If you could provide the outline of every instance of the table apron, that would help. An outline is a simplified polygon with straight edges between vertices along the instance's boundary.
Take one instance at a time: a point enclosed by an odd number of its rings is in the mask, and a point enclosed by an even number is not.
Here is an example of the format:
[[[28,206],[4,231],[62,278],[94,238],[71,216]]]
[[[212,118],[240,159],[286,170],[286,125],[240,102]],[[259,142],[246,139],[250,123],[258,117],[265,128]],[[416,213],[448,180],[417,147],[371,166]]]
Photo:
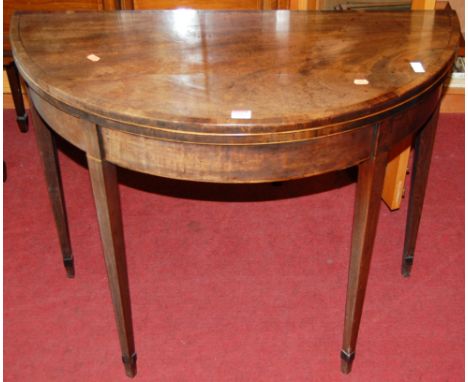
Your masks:
[[[228,183],[263,182],[292,179],[304,177],[351,166],[365,159],[369,156],[373,132],[372,126],[366,126],[361,128],[339,134],[298,142],[277,143],[271,144],[227,145],[201,144],[183,142],[165,141],[106,128],[102,128],[102,142],[104,147],[105,159],[120,166],[141,172],[172,178],[200,181]]]
[[[337,133],[315,137],[300,141],[240,144],[201,143],[167,140],[106,126],[99,126],[87,119],[86,114],[79,111],[74,115],[60,109],[43,98],[31,89],[29,93],[38,112],[48,125],[58,134],[71,143],[94,157],[100,158],[122,167],[139,172],[171,178],[198,181],[226,183],[255,183],[285,180],[305,177],[350,167],[365,161],[375,152],[374,142],[377,134],[382,134],[386,137],[380,140],[382,146],[377,150],[388,150],[400,141],[415,133],[430,117],[439,102],[442,87],[438,86],[400,107],[399,111],[367,124]],[[99,147],[94,143],[99,141]]]

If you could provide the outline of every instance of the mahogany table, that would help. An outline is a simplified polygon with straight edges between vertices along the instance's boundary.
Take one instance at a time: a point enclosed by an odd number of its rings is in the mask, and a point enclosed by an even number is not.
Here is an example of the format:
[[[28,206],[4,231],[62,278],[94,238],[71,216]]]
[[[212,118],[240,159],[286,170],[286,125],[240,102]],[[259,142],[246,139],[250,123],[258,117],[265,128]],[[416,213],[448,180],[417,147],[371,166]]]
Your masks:
[[[342,350],[342,372],[349,373],[354,357],[379,209],[383,179],[389,151],[403,140],[415,136],[415,152],[402,267],[403,276],[410,276],[444,82],[449,74],[456,55],[459,39],[459,24],[453,11],[389,12],[305,12],[271,11],[224,12],[176,10],[172,11],[41,14],[15,14],[11,24],[11,40],[15,61],[28,86],[32,115],[68,277],[75,275],[54,138],[54,132],[86,152],[123,360],[127,375],[135,376],[136,362],[116,166],[165,177],[208,182],[241,183],[284,181],[357,166],[358,174]]]

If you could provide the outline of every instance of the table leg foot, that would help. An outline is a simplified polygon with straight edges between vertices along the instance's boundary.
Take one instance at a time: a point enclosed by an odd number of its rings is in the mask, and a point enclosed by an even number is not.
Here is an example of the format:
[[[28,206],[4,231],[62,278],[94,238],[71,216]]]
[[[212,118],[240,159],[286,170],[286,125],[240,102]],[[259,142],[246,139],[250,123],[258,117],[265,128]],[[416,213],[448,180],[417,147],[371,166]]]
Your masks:
[[[70,258],[64,258],[63,261],[66,271],[68,279],[69,278],[74,278],[75,274],[74,264],[74,260],[73,257],[68,257]]]
[[[342,350],[341,353],[341,370],[343,374],[348,374],[351,372],[353,360],[354,360],[355,354],[354,352],[350,353],[345,352],[347,351]]]
[[[21,132],[24,133],[28,132],[28,115],[25,111],[24,115],[20,116],[17,116],[16,119],[18,126]]]
[[[135,377],[137,372],[136,361],[137,357],[136,353],[134,353],[130,356],[125,356],[127,355],[122,356],[122,360],[124,364],[125,367],[126,375],[131,378]]]
[[[410,276],[413,263],[413,256],[403,257],[402,268],[402,273],[403,277],[407,278]]]

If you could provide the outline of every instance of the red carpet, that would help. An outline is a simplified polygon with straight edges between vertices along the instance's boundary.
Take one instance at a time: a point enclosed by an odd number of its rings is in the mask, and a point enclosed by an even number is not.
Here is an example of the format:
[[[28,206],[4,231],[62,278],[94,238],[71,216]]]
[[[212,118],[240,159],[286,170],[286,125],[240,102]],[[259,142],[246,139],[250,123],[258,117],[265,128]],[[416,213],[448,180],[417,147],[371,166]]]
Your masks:
[[[382,206],[354,370],[346,377],[339,370],[354,189],[351,171],[273,186],[226,186],[177,182],[120,171],[122,203],[138,359],[137,381],[255,382],[316,381],[464,381],[464,115],[442,115],[441,117],[412,276],[405,280],[400,274],[406,206],[393,214]],[[122,366],[89,180],[82,153],[61,142],[61,163],[77,276],[71,281],[65,275],[33,133],[20,134],[11,111],[4,112],[4,155],[8,168],[8,178],[4,186],[4,374],[6,382],[77,381],[115,382],[127,380]]]

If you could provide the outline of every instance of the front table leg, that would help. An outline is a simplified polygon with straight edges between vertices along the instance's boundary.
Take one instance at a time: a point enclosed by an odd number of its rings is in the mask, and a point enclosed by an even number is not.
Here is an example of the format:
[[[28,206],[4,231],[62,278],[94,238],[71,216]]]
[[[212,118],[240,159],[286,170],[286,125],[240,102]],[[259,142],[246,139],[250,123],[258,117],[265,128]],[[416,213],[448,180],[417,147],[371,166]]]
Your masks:
[[[405,239],[402,263],[402,274],[405,278],[410,276],[411,268],[413,263],[415,246],[422,210],[430,165],[436,130],[438,121],[439,109],[437,109],[425,127],[416,134],[415,142],[413,166],[410,195],[407,219]]]
[[[130,299],[123,232],[120,204],[120,200],[115,166],[107,161],[94,158],[88,154],[87,159],[97,213],[107,272],[122,354],[122,360],[125,366],[126,374],[130,377],[136,376],[136,357],[133,334]]]
[[[53,134],[36,111],[34,105],[30,106],[34,126],[37,144],[39,149],[43,164],[45,176],[48,188],[49,197],[51,204],[58,233],[65,268],[69,278],[73,278],[75,273],[71,246],[64,199],[62,185],[55,141]]]
[[[386,153],[381,153],[359,165],[358,171],[353,228],[351,254],[349,268],[348,284],[343,341],[341,356],[342,361],[341,366],[342,372],[348,374],[351,370],[352,362],[354,358],[359,327],[368,277],[373,244],[375,236],[380,206],[380,196],[382,191],[387,157]]]

